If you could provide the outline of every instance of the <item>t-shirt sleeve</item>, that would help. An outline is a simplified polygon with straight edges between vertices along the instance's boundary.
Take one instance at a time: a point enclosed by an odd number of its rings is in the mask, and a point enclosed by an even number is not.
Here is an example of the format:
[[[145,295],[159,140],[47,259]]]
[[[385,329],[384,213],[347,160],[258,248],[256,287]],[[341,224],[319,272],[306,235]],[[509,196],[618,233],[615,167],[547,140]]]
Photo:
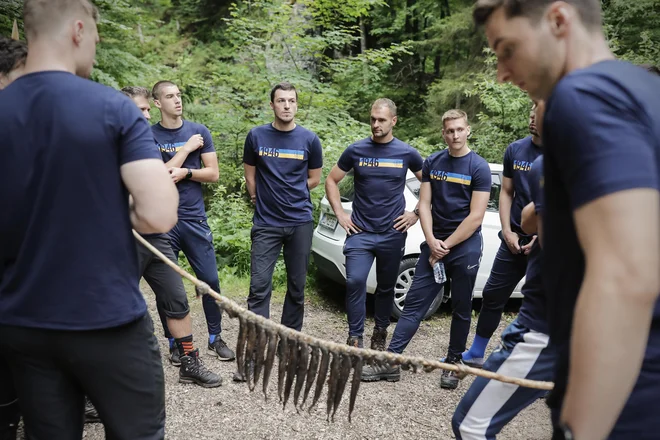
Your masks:
[[[414,148],[410,146],[410,153],[409,168],[413,173],[417,173],[421,170],[423,166],[424,160],[419,152]]]
[[[552,148],[552,159],[558,163],[562,181],[568,190],[570,202],[573,209],[610,194],[636,188],[658,188],[658,178],[655,167],[657,162],[655,158],[653,133],[640,119],[644,111],[636,106],[630,99],[622,100],[613,96],[608,91],[609,84],[601,85],[591,78],[580,78],[580,85],[568,80],[557,85],[548,107],[545,120],[548,143]]]
[[[349,172],[353,167],[353,152],[354,150],[352,144],[343,152],[337,162],[337,166],[344,172]]]
[[[320,139],[315,135],[310,147],[309,157],[308,164],[308,169],[318,169],[323,167],[323,152],[321,144]]]
[[[426,183],[430,182],[430,167],[429,160],[427,157],[427,159],[423,161],[422,172],[422,183]]]
[[[244,145],[243,162],[250,166],[257,166],[257,154],[254,147],[253,142],[253,134],[251,130],[246,137]]]
[[[201,133],[204,143],[201,150],[200,154],[211,153],[215,153],[215,150],[212,136],[208,128],[202,125],[201,128]]]
[[[530,193],[531,199],[534,203],[535,210],[538,214],[543,211],[544,200],[543,191],[543,156],[539,156],[533,163],[530,172],[529,177]]]
[[[513,144],[510,144],[505,151],[503,161],[503,176],[509,178],[513,178],[513,155],[512,151],[513,147]]]
[[[150,125],[133,102],[127,98],[121,100],[116,113],[118,117],[119,141],[119,161],[120,165],[139,160],[148,159],[162,159],[154,138]]]
[[[478,165],[472,177],[473,182],[472,185],[472,191],[485,192],[490,192],[491,188],[491,173],[488,164],[485,160],[480,160]]]

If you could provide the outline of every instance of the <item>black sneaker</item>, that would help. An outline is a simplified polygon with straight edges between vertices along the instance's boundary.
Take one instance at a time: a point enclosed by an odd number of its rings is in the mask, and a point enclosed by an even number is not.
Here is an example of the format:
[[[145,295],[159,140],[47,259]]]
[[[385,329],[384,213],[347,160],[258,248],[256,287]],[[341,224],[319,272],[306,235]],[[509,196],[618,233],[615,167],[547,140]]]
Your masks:
[[[84,423],[100,423],[101,421],[98,412],[87,396],[85,399],[85,412]]]
[[[179,348],[175,346],[170,348],[169,352],[170,352],[169,360],[172,365],[177,367],[181,366],[181,358],[180,353],[178,349]]]
[[[209,352],[218,357],[222,361],[231,361],[235,359],[235,354],[219,336],[217,336],[212,344],[209,341],[208,348]]]
[[[400,366],[393,366],[386,364],[378,364],[374,366],[366,365],[362,368],[362,381],[367,382],[371,382],[383,380],[387,380],[389,382],[399,382],[401,371]]]
[[[349,336],[346,343],[348,345],[357,348],[363,348],[363,338],[361,337],[357,337]]]
[[[466,375],[465,373],[456,372],[449,370],[443,370],[441,376],[440,384],[441,388],[446,389],[455,389],[458,387],[459,381],[463,379]],[[463,365],[462,359],[459,357],[446,356],[445,363],[454,364],[459,364]]]
[[[196,349],[186,355],[181,357],[181,364],[179,374],[179,383],[195,383],[205,388],[212,388],[222,386],[222,381],[221,377],[207,369],[200,358],[198,349]]]
[[[370,347],[372,350],[385,351],[386,349],[387,329],[382,328],[374,327],[373,333],[371,339],[371,343]]]

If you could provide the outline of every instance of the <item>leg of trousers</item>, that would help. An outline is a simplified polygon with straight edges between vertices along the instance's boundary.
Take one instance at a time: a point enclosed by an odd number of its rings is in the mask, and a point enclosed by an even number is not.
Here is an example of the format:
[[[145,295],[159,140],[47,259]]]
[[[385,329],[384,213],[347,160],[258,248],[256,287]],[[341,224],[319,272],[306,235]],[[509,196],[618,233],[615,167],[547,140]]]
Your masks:
[[[8,365],[5,361],[3,357],[0,357],[0,438],[3,438],[3,434],[9,430],[13,430],[18,425],[20,418],[19,404],[10,370]]]
[[[247,302],[249,310],[257,314],[266,318],[270,318],[270,301],[272,293],[272,281],[274,269],[276,263],[283,245],[284,239],[284,233],[283,228],[273,227],[268,227],[253,225],[251,232],[251,267],[250,288]]]
[[[426,243],[421,244],[421,253],[415,269],[415,272],[412,284],[406,296],[404,308],[395,328],[391,341],[388,348],[390,352],[401,354],[405,349],[416,332],[426,312],[442,287],[442,285],[435,282],[433,269],[429,262],[430,253],[430,249]]]
[[[448,355],[458,357],[465,351],[465,347],[470,328],[473,291],[480,263],[482,252],[482,238],[479,232],[451,249],[450,253],[443,259],[447,276],[451,281],[451,297],[452,317]]]
[[[362,337],[364,332],[364,324],[366,317],[366,285],[367,279],[375,258],[374,247],[376,234],[365,232],[349,235],[346,239],[343,252],[345,256],[346,272],[346,306],[349,329],[349,336],[354,337]]]
[[[390,231],[378,234],[375,248],[377,287],[375,293],[375,326],[383,329],[389,327],[393,305],[395,285],[398,277],[400,264],[405,248],[405,241],[408,233],[402,233],[392,228]]]
[[[180,220],[169,233],[175,255],[178,259],[178,250],[182,251],[188,260],[197,278],[206,283],[216,292],[220,293],[219,278],[212,233],[205,218],[204,220]],[[221,331],[221,323],[222,315],[218,305],[210,295],[203,295],[202,302],[209,335],[219,335]]]
[[[10,366],[27,430],[32,440],[77,440],[82,438],[84,410],[84,395],[88,396],[97,409],[109,440],[160,440],[164,438],[165,419],[164,378],[160,354],[151,319],[148,314],[138,320],[116,328],[90,331],[58,331],[7,326],[0,326],[0,347]]]
[[[504,242],[502,242],[494,260],[490,274],[483,291],[482,307],[479,316],[476,330],[476,334],[484,338],[490,339],[498,326],[501,318],[503,309],[516,286],[525,275],[527,264],[527,256],[522,254],[516,255],[512,254]]]
[[[472,384],[457,407],[452,420],[452,428],[458,440],[494,440],[507,423],[526,407],[545,395],[546,391],[523,387],[478,377]],[[485,370],[514,377],[545,381],[552,381],[555,355],[553,348],[549,348],[549,339],[548,335],[532,331],[521,324],[516,320],[507,327],[502,335],[501,347],[491,354],[484,365]]]
[[[302,329],[304,313],[304,292],[311,248],[314,225],[312,221],[300,226],[285,228],[285,234],[283,246],[283,254],[287,275],[287,290],[284,303],[281,321],[283,325],[300,331]]]
[[[153,255],[144,245],[138,242],[137,247],[141,275],[147,282],[155,294],[158,313],[166,338],[172,337],[167,326],[167,318],[181,319],[188,315],[189,309],[187,294],[180,275],[158,258]],[[176,264],[177,260],[171,246],[168,236],[164,235],[152,237],[146,237],[150,244],[160,251],[169,259]]]

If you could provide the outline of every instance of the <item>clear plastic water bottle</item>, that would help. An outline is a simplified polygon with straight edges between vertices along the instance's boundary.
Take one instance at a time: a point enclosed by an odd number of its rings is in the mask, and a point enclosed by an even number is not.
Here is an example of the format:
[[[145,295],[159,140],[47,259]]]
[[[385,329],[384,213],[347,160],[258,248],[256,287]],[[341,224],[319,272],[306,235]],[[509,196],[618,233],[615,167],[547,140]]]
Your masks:
[[[433,270],[436,283],[441,284],[445,283],[447,281],[445,269],[443,262],[439,259],[434,265]]]

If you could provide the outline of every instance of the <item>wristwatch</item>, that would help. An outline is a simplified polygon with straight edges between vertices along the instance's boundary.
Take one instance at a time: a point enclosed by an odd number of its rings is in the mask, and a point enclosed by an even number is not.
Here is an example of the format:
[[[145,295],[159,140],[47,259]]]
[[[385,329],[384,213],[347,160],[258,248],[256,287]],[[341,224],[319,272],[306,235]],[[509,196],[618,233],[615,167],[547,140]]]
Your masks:
[[[570,428],[566,423],[560,422],[555,426],[552,438],[552,440],[575,440],[573,433]]]
[[[416,206],[413,212],[415,212],[413,213],[419,217],[419,208]]]
[[[185,179],[190,179],[192,176],[192,169],[188,168],[188,171],[185,177]]]

